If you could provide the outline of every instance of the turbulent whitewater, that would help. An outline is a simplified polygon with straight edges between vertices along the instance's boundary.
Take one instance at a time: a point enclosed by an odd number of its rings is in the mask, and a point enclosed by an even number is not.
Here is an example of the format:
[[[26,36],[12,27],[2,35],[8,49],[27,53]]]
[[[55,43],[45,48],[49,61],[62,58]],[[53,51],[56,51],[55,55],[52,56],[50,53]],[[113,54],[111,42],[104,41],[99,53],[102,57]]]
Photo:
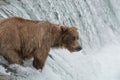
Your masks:
[[[49,54],[50,54],[46,62],[45,67],[42,72],[39,70],[34,69],[32,66],[32,60],[26,60],[23,66],[17,65],[10,65],[8,69],[4,68],[6,67],[0,66],[0,78],[6,80],[7,78],[13,80],[120,80],[120,35],[119,37],[120,31],[120,1],[118,0],[0,0],[0,18],[6,18],[12,16],[18,16],[23,17],[28,19],[39,20],[47,20],[54,23],[58,24],[62,24],[70,26],[79,26],[79,30],[78,31],[80,36],[80,40],[79,40],[83,48],[83,50],[79,52],[72,53],[72,54],[68,51],[64,49],[52,49]],[[7,64],[7,63],[1,56],[0,61],[1,62]]]

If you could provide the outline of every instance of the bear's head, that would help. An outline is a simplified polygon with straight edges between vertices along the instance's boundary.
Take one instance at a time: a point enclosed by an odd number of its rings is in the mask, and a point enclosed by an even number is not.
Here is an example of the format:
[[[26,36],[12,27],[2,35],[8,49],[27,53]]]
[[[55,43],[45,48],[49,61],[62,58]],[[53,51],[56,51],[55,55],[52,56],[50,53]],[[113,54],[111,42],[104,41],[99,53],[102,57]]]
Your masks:
[[[61,30],[62,38],[61,36],[62,40],[61,39],[62,43],[61,41],[63,47],[67,48],[70,52],[80,51],[82,48],[80,44],[79,43],[79,35],[77,31],[77,28],[75,27],[69,27],[61,26]]]

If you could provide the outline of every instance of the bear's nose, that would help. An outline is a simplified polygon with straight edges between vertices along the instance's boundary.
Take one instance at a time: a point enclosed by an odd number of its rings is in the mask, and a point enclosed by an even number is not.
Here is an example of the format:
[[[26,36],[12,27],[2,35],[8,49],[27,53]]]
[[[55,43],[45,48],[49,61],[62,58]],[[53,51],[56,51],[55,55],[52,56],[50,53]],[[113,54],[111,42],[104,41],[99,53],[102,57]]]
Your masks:
[[[80,46],[78,47],[77,47],[76,51],[79,51],[83,48]]]

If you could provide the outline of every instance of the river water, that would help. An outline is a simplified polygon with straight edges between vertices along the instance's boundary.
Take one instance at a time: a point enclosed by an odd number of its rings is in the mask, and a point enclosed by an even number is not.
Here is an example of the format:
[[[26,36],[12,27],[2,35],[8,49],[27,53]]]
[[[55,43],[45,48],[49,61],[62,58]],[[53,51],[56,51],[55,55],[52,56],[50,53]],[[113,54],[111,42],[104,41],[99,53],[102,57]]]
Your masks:
[[[16,76],[16,74],[18,74],[17,79],[20,80],[26,80],[28,79],[33,80],[37,79],[38,80],[57,80],[109,80],[118,80],[120,79],[119,75],[120,71],[119,66],[120,68],[120,54],[119,56],[120,50],[120,45],[119,47],[120,39],[120,35],[119,37],[120,31],[120,11],[119,4],[120,6],[120,1],[116,0],[0,0],[0,18],[6,18],[12,16],[18,16],[23,17],[28,19],[39,20],[47,20],[54,23],[66,25],[71,27],[72,26],[78,26],[79,28],[80,42],[82,45],[83,49],[82,51],[71,54],[66,50],[59,49],[57,50],[51,49],[50,53],[52,57],[48,57],[45,68],[42,73],[41,73],[26,65],[31,62],[29,61],[24,64],[28,67],[16,66],[16,65],[12,68],[17,67],[18,72],[15,74],[10,74]],[[31,70],[29,71],[27,73],[27,70]]]

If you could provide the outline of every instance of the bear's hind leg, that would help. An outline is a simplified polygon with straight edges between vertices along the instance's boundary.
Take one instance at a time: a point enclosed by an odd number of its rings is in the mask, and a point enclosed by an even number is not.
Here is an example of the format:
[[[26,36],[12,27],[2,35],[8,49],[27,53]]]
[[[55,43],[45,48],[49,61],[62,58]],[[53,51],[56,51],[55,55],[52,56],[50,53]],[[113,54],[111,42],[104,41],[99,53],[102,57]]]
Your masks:
[[[9,64],[16,64],[14,63],[19,64],[23,64],[23,59],[21,57],[16,51],[12,50],[7,50],[7,52],[5,52],[3,57],[7,60]]]

